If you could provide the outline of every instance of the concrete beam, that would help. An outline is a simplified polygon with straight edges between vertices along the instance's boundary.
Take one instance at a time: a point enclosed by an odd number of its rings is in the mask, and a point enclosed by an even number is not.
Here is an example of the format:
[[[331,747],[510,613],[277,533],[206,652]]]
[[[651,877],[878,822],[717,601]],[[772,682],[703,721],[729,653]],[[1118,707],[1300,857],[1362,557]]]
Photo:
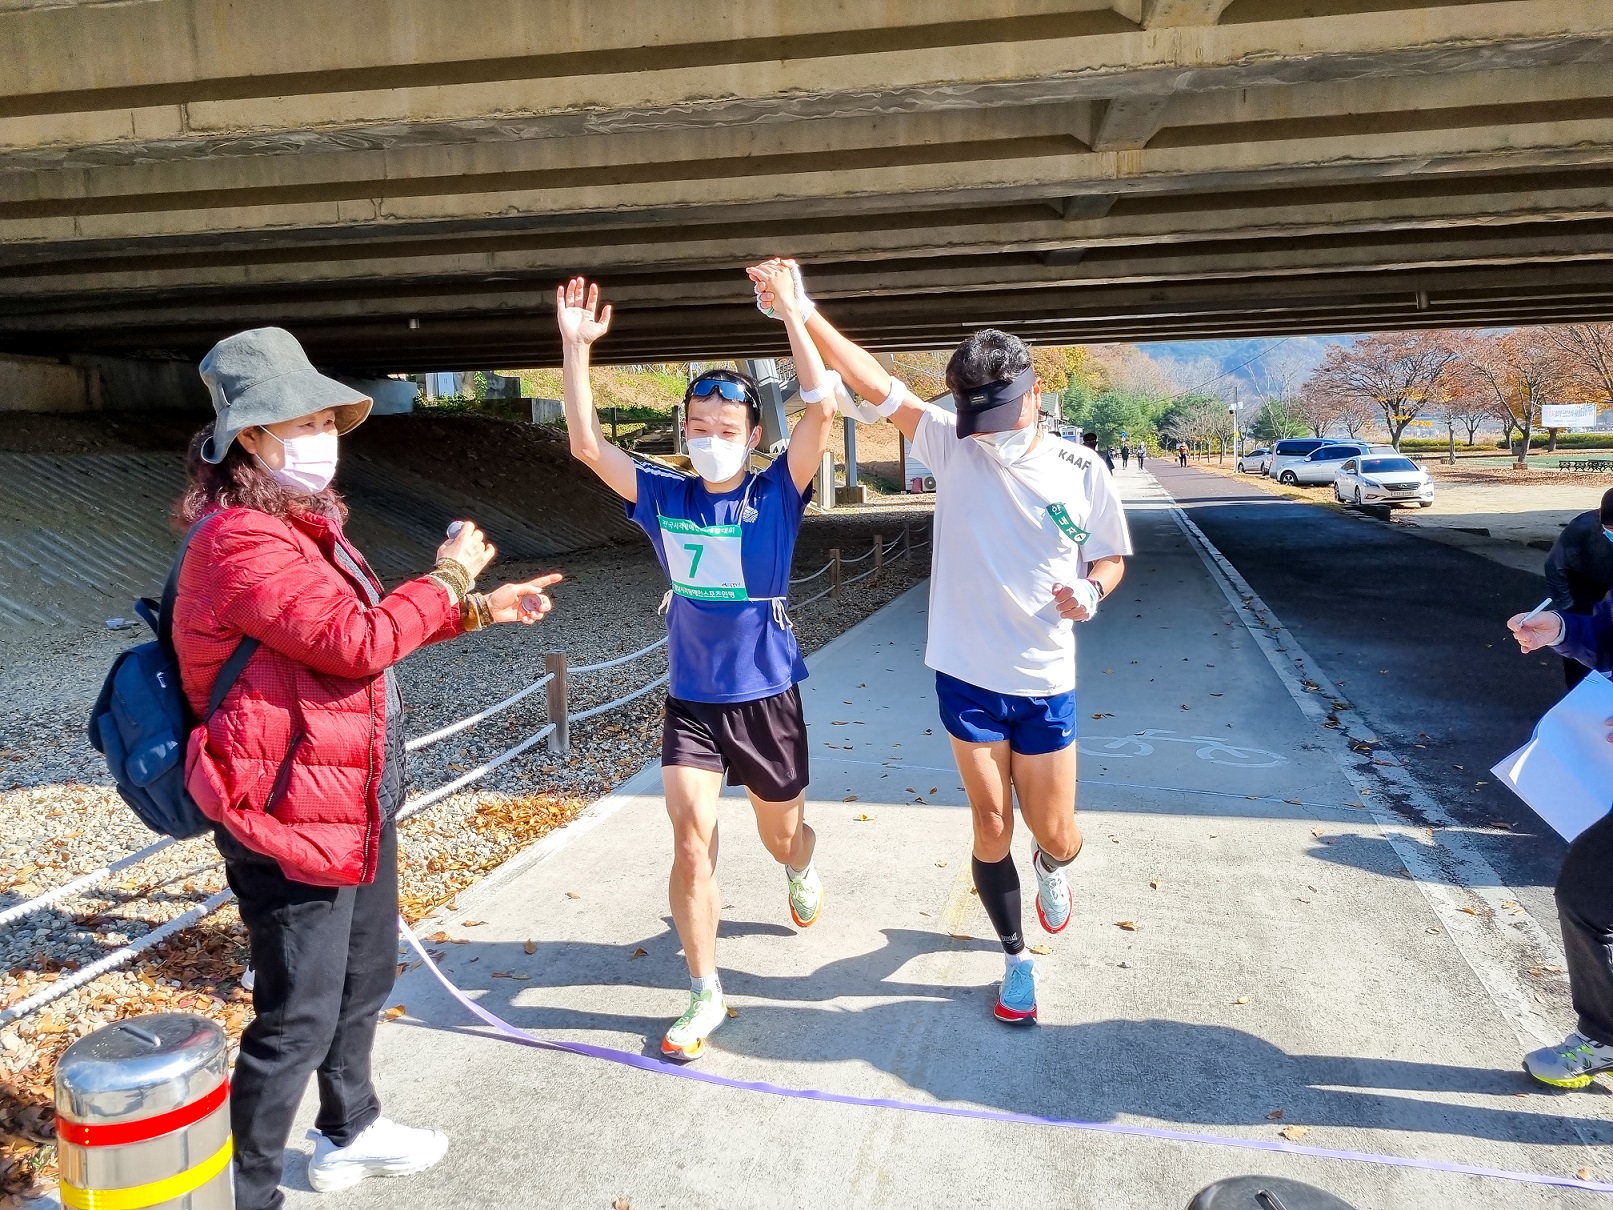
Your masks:
[[[1096,152],[1140,150],[1160,131],[1171,104],[1171,97],[1163,95],[1136,95],[1118,97],[1103,103],[1094,127],[1090,147]]]
[[[1142,22],[1145,27],[1151,29],[1215,25],[1232,0],[1144,0]]]
[[[304,25],[278,4],[276,32],[242,30],[225,54],[191,66],[185,58],[239,21],[239,6],[182,35],[178,56],[94,55],[96,37],[161,46],[159,31],[138,22],[155,6],[108,6],[99,13],[128,14],[121,34],[81,31],[16,37],[13,76],[43,91],[0,98],[0,146],[19,169],[224,156],[295,158],[320,150],[395,149],[427,143],[520,142],[590,133],[667,133],[694,126],[733,128],[879,112],[887,114],[1107,98],[1130,93],[1194,92],[1409,75],[1440,78],[1470,70],[1533,69],[1570,62],[1607,62],[1613,54],[1613,17],[1602,0],[1532,0],[1334,17],[1240,23],[1196,30],[1192,47],[1135,27],[1113,13],[1058,12],[972,23],[914,19],[911,29],[891,30],[889,45],[845,35],[785,46],[725,38],[705,49],[676,23],[686,5],[659,5],[628,45],[604,54],[570,47],[592,45],[575,30],[547,31],[549,53],[513,58],[490,49],[486,58],[324,72],[310,66],[326,55],[352,54],[355,64],[375,60],[374,31],[343,41],[343,19],[325,10]],[[406,46],[458,47],[469,29],[531,27],[530,15],[499,24],[463,14],[454,35]],[[388,29],[397,19],[371,13],[373,5],[353,5],[351,19]],[[827,9],[843,19],[865,10],[912,14],[908,5]],[[319,39],[285,38],[285,29],[320,30]],[[403,55],[381,38],[381,54]],[[219,79],[220,64],[239,74]]]

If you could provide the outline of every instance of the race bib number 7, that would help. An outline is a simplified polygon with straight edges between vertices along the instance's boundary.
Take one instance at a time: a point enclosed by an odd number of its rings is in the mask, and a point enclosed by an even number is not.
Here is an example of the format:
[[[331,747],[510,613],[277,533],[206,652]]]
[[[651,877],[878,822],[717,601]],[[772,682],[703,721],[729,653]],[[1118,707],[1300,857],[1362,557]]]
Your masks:
[[[687,598],[710,601],[743,601],[749,599],[744,584],[741,527],[737,525],[701,526],[683,519],[662,517],[660,523],[665,554],[674,592]]]

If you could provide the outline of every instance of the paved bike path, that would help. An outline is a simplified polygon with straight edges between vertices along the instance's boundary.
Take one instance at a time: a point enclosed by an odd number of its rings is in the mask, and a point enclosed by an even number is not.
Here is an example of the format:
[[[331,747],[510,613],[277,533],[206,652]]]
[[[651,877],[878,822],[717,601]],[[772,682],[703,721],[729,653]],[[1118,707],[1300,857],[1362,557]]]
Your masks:
[[[1145,477],[1129,477],[1137,551],[1126,582],[1082,634],[1082,813],[1088,847],[1074,867],[1075,922],[1055,939],[1041,934],[1028,910],[1032,943],[1045,944],[1039,1027],[1013,1030],[988,1015],[1002,958],[969,881],[969,819],[922,662],[926,601],[922,585],[817,654],[804,687],[815,766],[810,810],[828,897],[821,923],[802,934],[790,926],[782,876],[760,846],[742,798],[723,800],[721,972],[737,1015],[716,1033],[701,1070],[793,1088],[1273,1141],[1286,1125],[1308,1145],[1569,1175],[1606,1157],[1613,1130],[1606,1094],[1533,1094],[1518,1067],[1519,1035],[1359,802],[1318,730],[1301,714]],[[1613,1207],[1605,1195],[1223,1147],[778,1098],[506,1043],[483,1032],[419,969],[402,977],[393,1001],[407,1012],[381,1029],[376,1077],[390,1117],[449,1130],[454,1146],[436,1170],[404,1181],[373,1181],[340,1196],[351,1207],[645,1207],[1056,1206],[1170,1210],[1216,1178],[1258,1170],[1315,1182],[1362,1207]],[[458,911],[421,929],[463,941],[437,945],[449,975],[484,1006],[538,1035],[649,1054],[686,999],[686,975],[665,906],[670,834],[653,767],[563,833],[458,898]],[[307,1190],[298,1157],[287,1165],[291,1206],[329,1205]],[[1013,845],[1026,873],[1030,838],[1020,828]]]

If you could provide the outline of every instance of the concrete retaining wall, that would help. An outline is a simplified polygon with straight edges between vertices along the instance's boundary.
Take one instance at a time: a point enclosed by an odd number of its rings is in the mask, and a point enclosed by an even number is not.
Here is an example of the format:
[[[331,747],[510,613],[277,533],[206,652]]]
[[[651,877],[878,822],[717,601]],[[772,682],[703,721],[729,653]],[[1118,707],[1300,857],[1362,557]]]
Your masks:
[[[76,355],[65,361],[0,353],[0,411],[64,413],[112,410],[211,411],[209,395],[193,363],[186,361],[103,357],[92,355]]]

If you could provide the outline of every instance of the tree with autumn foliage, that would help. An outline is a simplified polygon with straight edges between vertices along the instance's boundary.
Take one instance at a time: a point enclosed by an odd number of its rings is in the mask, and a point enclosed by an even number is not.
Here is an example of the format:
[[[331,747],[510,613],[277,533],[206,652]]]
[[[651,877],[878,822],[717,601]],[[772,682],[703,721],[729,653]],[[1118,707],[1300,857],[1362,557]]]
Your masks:
[[[1522,435],[1518,467],[1527,468],[1533,430],[1539,425],[1542,405],[1563,400],[1576,387],[1572,364],[1550,335],[1550,329],[1521,328],[1498,335],[1476,335],[1463,342],[1462,374],[1471,389],[1483,396],[1505,423],[1518,428]]]
[[[1542,329],[1543,337],[1560,355],[1569,380],[1566,394],[1576,402],[1595,402],[1599,408],[1613,406],[1613,323],[1589,323],[1552,326]]]
[[[1322,363],[1312,373],[1304,389],[1343,404],[1370,405],[1376,407],[1396,449],[1406,429],[1426,409],[1443,401],[1449,392],[1458,359],[1456,343],[1448,334],[1410,331],[1375,334],[1363,337],[1348,346],[1330,346]]]

